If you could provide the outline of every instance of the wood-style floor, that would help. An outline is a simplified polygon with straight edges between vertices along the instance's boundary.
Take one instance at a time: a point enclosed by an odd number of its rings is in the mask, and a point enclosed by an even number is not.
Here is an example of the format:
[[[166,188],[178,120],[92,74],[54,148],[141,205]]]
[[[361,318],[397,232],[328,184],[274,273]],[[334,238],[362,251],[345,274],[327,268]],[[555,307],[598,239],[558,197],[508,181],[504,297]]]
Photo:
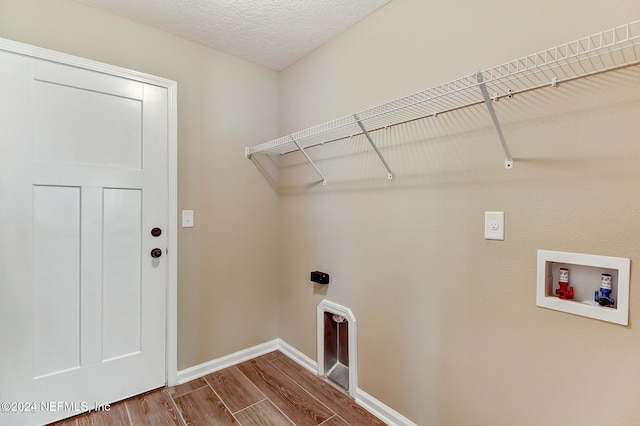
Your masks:
[[[89,412],[55,424],[59,426],[111,425],[115,426],[138,425],[180,425],[184,426],[239,425],[259,425],[278,426],[282,425],[369,426],[385,424],[360,406],[347,394],[307,370],[278,351],[275,351],[184,384],[160,389],[110,405],[109,411]]]

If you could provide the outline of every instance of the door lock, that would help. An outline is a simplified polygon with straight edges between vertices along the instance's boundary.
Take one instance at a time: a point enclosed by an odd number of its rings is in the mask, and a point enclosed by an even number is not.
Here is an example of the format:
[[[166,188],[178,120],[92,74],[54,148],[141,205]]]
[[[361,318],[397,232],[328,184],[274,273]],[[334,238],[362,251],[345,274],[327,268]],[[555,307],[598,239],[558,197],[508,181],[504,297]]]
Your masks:
[[[155,249],[152,249],[150,254],[152,258],[158,258],[162,256],[162,249],[158,248],[153,248]]]

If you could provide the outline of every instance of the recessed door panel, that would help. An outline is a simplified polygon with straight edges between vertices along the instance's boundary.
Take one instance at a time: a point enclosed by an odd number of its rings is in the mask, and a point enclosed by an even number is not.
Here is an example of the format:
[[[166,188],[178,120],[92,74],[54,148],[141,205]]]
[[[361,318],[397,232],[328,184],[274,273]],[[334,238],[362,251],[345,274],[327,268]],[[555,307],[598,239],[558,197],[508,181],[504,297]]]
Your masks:
[[[103,253],[103,361],[135,353],[140,351],[141,287],[141,271],[142,199],[140,190],[118,189],[104,188]]]
[[[80,187],[33,186],[33,274],[35,321],[34,340],[35,344],[34,373],[35,377],[59,373],[80,366]]]
[[[141,169],[142,153],[142,101],[84,89],[66,86],[44,81],[35,81],[33,88],[33,106],[35,111],[34,134],[34,161],[39,162],[86,164]]]

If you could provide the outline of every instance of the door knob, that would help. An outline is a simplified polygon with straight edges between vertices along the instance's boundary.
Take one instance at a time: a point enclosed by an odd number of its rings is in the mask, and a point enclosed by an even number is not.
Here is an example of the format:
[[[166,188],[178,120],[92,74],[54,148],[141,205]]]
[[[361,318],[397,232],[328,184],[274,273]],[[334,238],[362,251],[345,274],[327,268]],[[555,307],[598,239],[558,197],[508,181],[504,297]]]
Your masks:
[[[151,257],[156,258],[158,258],[162,256],[162,250],[159,248],[155,248],[151,250]]]

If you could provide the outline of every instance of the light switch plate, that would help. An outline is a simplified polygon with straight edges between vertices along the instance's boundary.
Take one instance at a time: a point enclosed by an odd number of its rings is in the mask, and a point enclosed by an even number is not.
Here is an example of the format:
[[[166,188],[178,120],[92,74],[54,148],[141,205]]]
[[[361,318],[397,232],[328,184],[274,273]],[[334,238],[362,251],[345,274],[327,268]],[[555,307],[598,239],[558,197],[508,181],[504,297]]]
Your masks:
[[[505,240],[504,225],[504,212],[495,212],[485,211],[485,239],[490,240]]]
[[[182,226],[183,228],[194,227],[194,211],[192,210],[183,210],[182,213]]]

